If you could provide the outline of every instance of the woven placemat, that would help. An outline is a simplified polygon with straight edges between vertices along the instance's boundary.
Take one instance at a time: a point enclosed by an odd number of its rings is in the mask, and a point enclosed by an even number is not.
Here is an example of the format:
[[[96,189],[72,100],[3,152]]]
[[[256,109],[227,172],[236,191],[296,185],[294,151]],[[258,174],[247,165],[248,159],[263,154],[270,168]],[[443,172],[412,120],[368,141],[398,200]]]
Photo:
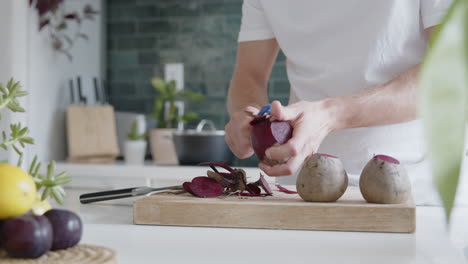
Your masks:
[[[35,259],[21,259],[8,257],[4,250],[0,250],[0,263],[3,264],[117,264],[116,256],[115,252],[111,249],[99,246],[81,244],[65,250],[51,251],[48,252],[39,258]]]

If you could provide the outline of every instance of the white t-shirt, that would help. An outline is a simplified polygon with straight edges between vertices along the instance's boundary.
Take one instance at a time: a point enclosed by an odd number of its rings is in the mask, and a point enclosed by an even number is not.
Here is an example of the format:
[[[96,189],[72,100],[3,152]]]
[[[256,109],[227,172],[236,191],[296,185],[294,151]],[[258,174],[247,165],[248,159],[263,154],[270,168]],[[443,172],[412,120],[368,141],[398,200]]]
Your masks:
[[[290,94],[290,102],[301,100],[315,100],[354,93],[386,82],[421,62],[427,45],[424,30],[439,23],[445,14],[452,1],[448,0],[300,0],[289,1],[282,0],[244,0],[242,23],[238,42],[276,38],[287,59],[287,72],[291,87]],[[334,132],[325,138],[318,152],[340,156],[349,175],[359,175],[368,160],[375,154],[387,154],[395,157],[407,166],[411,177],[425,177],[426,181],[431,177],[425,161],[425,148],[420,120],[392,125],[347,129]],[[283,177],[283,183],[295,183],[294,177]]]

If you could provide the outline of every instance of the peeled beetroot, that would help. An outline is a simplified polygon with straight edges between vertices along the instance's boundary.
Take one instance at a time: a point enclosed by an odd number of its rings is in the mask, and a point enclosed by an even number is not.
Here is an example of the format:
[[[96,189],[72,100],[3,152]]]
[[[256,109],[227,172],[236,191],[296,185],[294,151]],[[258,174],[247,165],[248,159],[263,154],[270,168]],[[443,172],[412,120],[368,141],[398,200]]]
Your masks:
[[[409,179],[405,170],[398,160],[392,157],[384,155],[376,155],[369,161],[361,173],[359,185],[362,194],[365,200],[371,203],[394,204],[403,203],[408,200],[411,195],[411,187]]]
[[[339,199],[343,195],[347,188],[348,184],[348,179],[347,174],[340,159],[330,155],[317,153],[310,156],[305,162],[297,178],[296,185],[297,192],[303,200],[310,202],[333,202]]]
[[[286,161],[277,161],[268,159],[265,155],[265,151],[269,148],[274,145],[281,145],[287,142],[292,136],[293,129],[289,122],[285,121],[271,121],[267,116],[262,116],[256,118],[250,122],[252,127],[251,136],[251,142],[255,153],[258,159],[269,165],[273,165],[285,162]]]
[[[246,172],[242,169],[229,167],[223,163],[206,162],[198,165],[207,165],[211,167],[213,171],[207,171],[207,176],[202,176],[196,177],[190,182],[184,182],[182,186],[185,191],[197,197],[216,197],[224,194],[229,195],[236,194],[240,196],[268,196],[273,194],[268,183],[261,173],[259,180],[253,183],[247,183]],[[229,172],[221,172],[215,167],[221,167]],[[261,187],[266,192],[262,193]]]
[[[261,189],[257,186],[251,183],[249,184],[247,184],[246,189],[250,194],[259,194],[261,193]]]
[[[194,195],[194,194],[191,189],[191,182],[184,182],[182,186],[185,191],[193,195]]]
[[[215,197],[219,196],[223,194],[224,187],[219,183],[212,179],[208,177],[200,176],[202,177],[196,177],[194,178],[189,186],[190,189],[193,194],[199,197]]]
[[[273,193],[269,185],[269,184],[264,177],[263,174],[260,173],[260,178],[255,182],[252,184],[261,187],[266,193],[268,195],[272,195]]]
[[[290,190],[284,187],[277,183],[275,185],[281,193],[282,192],[289,194],[297,194],[297,192],[295,191]]]

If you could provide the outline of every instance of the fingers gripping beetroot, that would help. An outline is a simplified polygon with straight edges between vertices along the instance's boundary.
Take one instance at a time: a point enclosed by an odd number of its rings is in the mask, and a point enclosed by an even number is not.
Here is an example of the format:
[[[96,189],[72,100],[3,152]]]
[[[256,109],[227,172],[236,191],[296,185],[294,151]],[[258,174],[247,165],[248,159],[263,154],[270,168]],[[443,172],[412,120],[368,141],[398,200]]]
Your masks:
[[[250,123],[252,127],[251,136],[251,140],[252,146],[257,157],[261,161],[269,165],[274,165],[286,162],[284,161],[277,161],[268,159],[265,155],[265,151],[272,146],[277,145],[281,145],[285,143],[292,137],[293,129],[289,122],[285,121],[273,121],[267,116],[262,116],[254,119]]]
[[[190,189],[192,193],[193,194],[199,197],[215,197],[219,196],[223,194],[224,187],[219,183],[209,177],[201,176],[193,179],[190,185]]]

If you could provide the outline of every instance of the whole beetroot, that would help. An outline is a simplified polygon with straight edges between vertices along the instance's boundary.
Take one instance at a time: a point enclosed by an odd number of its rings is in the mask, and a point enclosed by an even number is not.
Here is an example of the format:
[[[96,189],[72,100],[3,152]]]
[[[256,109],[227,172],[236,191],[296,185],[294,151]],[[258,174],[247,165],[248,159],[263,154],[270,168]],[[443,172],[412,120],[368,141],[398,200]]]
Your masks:
[[[296,185],[297,191],[302,199],[308,202],[333,202],[339,199],[343,195],[347,188],[348,184],[348,177],[341,161],[336,157],[325,154],[312,154],[305,162],[297,178]]]
[[[411,195],[411,187],[409,179],[404,168],[397,159],[384,155],[376,155],[369,161],[361,173],[359,185],[361,193],[366,201],[370,203],[393,204],[403,203],[407,201]]]
[[[292,137],[293,129],[288,121],[272,121],[269,117],[265,116],[261,116],[256,118],[249,123],[252,125],[251,140],[252,146],[257,157],[261,161],[269,165],[273,165],[280,164],[286,161],[277,161],[268,159],[265,155],[265,151],[272,146],[277,145],[281,145],[285,143]]]

